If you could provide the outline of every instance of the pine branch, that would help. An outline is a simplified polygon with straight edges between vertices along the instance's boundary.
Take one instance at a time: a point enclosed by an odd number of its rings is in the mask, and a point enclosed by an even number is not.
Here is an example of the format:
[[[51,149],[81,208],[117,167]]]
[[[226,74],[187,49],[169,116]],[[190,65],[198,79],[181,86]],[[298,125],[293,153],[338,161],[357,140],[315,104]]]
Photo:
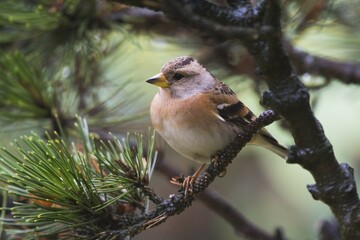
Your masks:
[[[11,235],[21,235],[27,239],[33,239],[37,236],[57,236],[61,239],[73,235],[83,235],[87,239],[97,239],[93,237],[107,229],[111,229],[114,219],[133,215],[138,208],[142,212],[147,212],[146,196],[149,195],[147,186],[154,168],[153,153],[154,132],[149,140],[146,158],[143,152],[143,140],[141,135],[136,135],[137,150],[130,146],[130,136],[122,140],[112,137],[111,141],[96,143],[95,139],[90,134],[85,120],[79,120],[78,125],[80,138],[77,143],[69,143],[58,135],[53,139],[44,140],[36,134],[25,136],[15,142],[15,147],[10,150],[2,147],[0,154],[0,163],[1,169],[0,180],[4,185],[3,189],[13,196],[21,197],[23,202],[14,202],[15,206],[9,209],[13,217],[4,220],[7,233]],[[22,230],[16,228],[26,227]]]
[[[68,76],[64,77],[58,77],[63,70],[50,64],[43,65],[40,60],[32,60],[32,56],[26,55],[17,50],[15,51],[1,52],[0,61],[0,68],[5,69],[4,74],[0,75],[0,124],[19,122],[29,122],[41,125],[43,130],[58,131],[59,124],[69,132],[73,129],[77,114],[88,117],[89,124],[100,133],[105,128],[109,129],[120,128],[125,125],[132,126],[141,122],[146,113],[142,110],[133,110],[132,105],[139,96],[135,94],[124,96],[124,88],[133,83],[128,79],[121,79],[121,82],[115,85],[108,79],[104,77],[105,68],[100,64],[102,59],[89,56],[87,52],[76,55],[75,67],[67,66]],[[112,49],[104,49],[103,53]],[[75,60],[69,59],[68,64]],[[46,71],[39,70],[46,69]]]

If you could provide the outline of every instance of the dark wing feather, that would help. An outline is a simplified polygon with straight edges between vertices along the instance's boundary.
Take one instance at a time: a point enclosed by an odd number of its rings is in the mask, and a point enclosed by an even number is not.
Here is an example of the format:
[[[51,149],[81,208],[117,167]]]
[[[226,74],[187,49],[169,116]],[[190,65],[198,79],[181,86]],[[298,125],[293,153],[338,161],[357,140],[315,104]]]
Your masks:
[[[257,118],[237,97],[235,93],[225,84],[221,82],[217,83],[214,88],[214,92],[216,96],[216,101],[218,113],[225,121],[228,121],[241,126],[246,126],[250,122]]]
[[[223,121],[231,123],[235,126],[237,126],[236,132],[247,126],[250,122],[255,120],[256,116],[239,100],[234,92],[225,84],[221,82],[218,82],[212,91],[207,92],[212,103],[216,105],[216,110],[215,114]],[[272,151],[280,156],[280,157],[285,158],[287,153],[286,148],[280,145],[272,135],[263,127],[253,138],[250,143],[264,147]]]
[[[245,118],[244,118],[239,114],[244,111],[244,108],[246,108],[242,102],[240,101],[237,102],[232,104],[226,104],[224,103],[217,106],[218,113],[225,121],[234,123],[236,125],[242,126],[246,126],[249,122],[250,121]]]
[[[218,82],[215,87],[215,91],[214,92],[216,97],[212,100],[217,104],[217,108],[219,116],[226,121],[230,122],[236,125],[236,126],[243,127],[247,126],[250,122],[255,120],[256,116],[239,100],[234,92],[225,84],[221,82]],[[285,151],[286,149],[278,143],[276,139],[264,128],[258,132],[266,141],[275,146]]]

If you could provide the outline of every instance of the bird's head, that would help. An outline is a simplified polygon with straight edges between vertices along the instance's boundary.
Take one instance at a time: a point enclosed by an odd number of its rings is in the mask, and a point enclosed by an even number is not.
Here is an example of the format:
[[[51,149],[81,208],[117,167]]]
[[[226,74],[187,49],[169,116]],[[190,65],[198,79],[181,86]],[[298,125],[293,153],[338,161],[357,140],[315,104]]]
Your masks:
[[[180,98],[184,98],[192,96],[202,92],[210,90],[214,85],[216,81],[214,76],[205,68],[201,64],[191,57],[186,56],[176,58],[170,61],[163,66],[160,73],[148,79],[147,82],[155,85],[159,87],[164,91],[169,93],[173,97]]]

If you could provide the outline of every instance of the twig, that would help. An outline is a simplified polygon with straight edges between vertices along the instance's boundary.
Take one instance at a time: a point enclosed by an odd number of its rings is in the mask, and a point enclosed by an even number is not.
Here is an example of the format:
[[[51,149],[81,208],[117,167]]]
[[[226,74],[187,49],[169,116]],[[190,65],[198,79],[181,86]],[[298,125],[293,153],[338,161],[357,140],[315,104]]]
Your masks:
[[[206,189],[200,196],[200,200],[210,209],[226,220],[234,229],[236,233],[240,236],[247,238],[245,239],[256,240],[260,239],[263,240],[281,240],[275,236],[272,236],[252,223],[248,220],[233,206],[217,192],[209,189]]]
[[[296,69],[298,74],[308,73],[311,74],[322,76],[329,79],[334,78],[346,84],[360,84],[360,66],[358,63],[354,63],[344,62],[328,59],[310,54],[306,52],[300,50],[294,47],[289,43],[285,41],[284,45],[291,59],[293,64]]]

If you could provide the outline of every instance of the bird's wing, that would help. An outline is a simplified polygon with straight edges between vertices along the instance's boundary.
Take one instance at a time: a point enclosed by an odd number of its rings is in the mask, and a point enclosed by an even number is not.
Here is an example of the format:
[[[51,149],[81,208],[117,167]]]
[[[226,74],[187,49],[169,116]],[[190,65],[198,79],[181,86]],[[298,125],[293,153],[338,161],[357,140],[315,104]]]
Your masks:
[[[250,122],[256,119],[256,116],[239,100],[234,92],[227,85],[222,82],[218,82],[214,87],[214,88],[210,97],[213,102],[215,103],[216,107],[215,114],[217,114],[225,121],[230,122],[236,125],[241,126],[246,126]]]
[[[219,81],[215,86],[213,90],[211,99],[216,105],[216,110],[215,114],[217,114],[219,118],[223,120],[231,123],[241,128],[245,127],[247,125],[252,121],[256,120],[256,115],[239,100],[234,92],[224,83]],[[263,128],[258,132],[265,140],[271,144],[275,145],[279,145],[276,139],[264,128]]]

